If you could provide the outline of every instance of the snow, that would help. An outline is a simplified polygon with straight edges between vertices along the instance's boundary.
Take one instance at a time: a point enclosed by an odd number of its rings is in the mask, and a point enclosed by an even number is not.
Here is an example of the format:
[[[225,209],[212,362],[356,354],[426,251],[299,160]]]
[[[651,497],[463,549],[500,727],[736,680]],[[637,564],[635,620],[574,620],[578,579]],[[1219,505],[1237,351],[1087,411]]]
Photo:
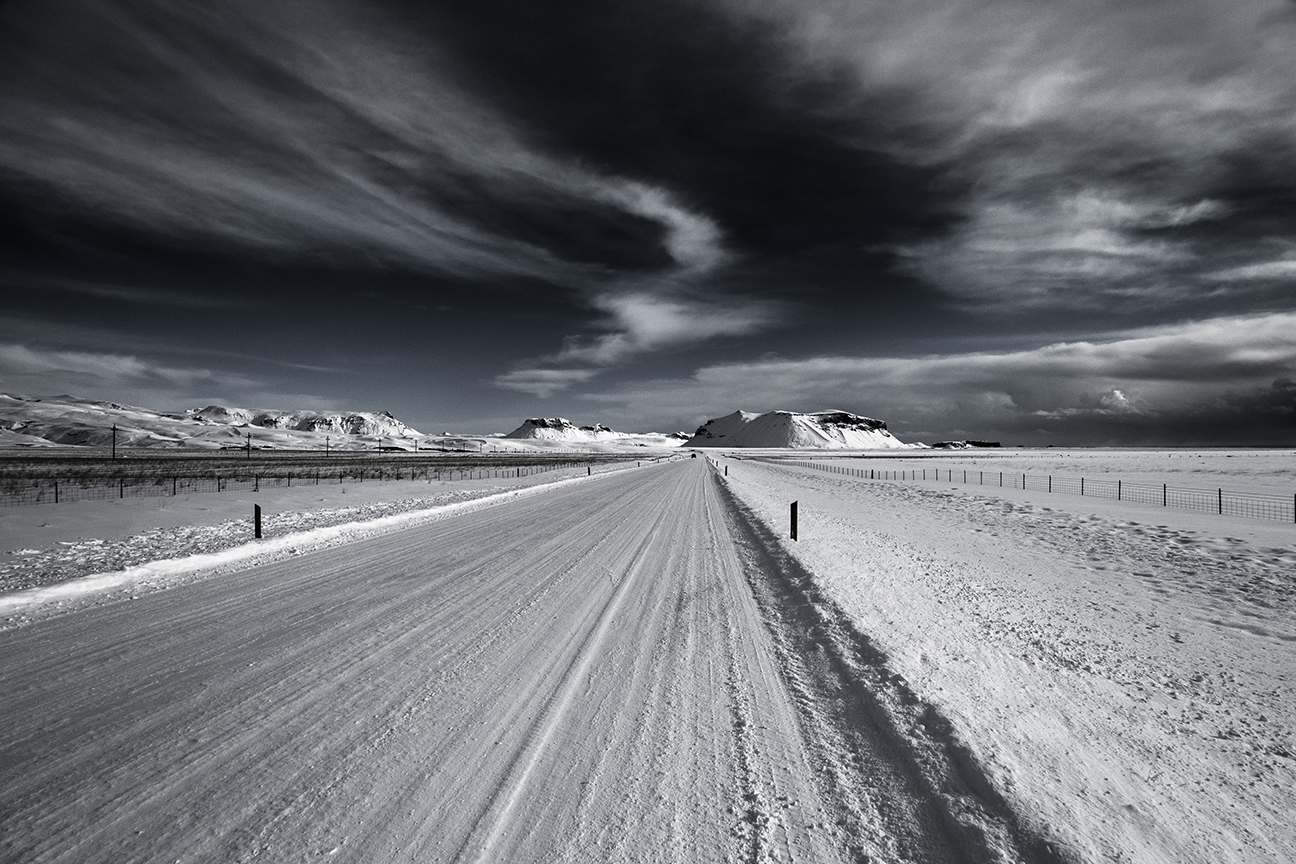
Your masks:
[[[837,666],[802,662],[797,622],[772,619],[751,587],[752,570],[703,459],[628,470],[409,528],[47,618],[0,634],[0,687],[7,719],[0,731],[0,809],[6,853],[17,860],[301,860],[324,855],[337,861],[859,861],[935,862],[967,860],[1024,860],[1001,811],[951,805],[896,737],[853,727],[849,718],[864,708]]]
[[[1282,862],[1296,859],[1296,830],[1288,816],[1296,804],[1296,630],[1292,616],[1296,595],[1296,527],[1089,499],[944,483],[874,482],[798,468],[725,460],[734,494],[779,531],[785,552],[806,567],[826,596],[887,654],[890,668],[924,700],[938,706],[1002,791],[1031,822],[1083,861],[1192,862]],[[1118,454],[1121,467],[1154,471],[1166,453]],[[787,540],[788,504],[798,500],[798,542]],[[1061,465],[1094,454],[1060,455]]]
[[[386,412],[331,412],[243,408],[215,405],[173,413],[70,396],[42,397],[0,394],[0,447],[111,446],[115,427],[118,448],[240,448],[250,444],[254,449],[285,450],[373,450],[378,448],[489,452],[584,451],[609,453],[679,447],[687,436],[676,433],[619,433],[601,424],[577,428],[562,418],[529,420],[508,436],[485,434],[458,434],[424,435]]]
[[[710,420],[698,429],[686,446],[700,447],[778,448],[847,450],[902,449],[908,446],[891,435],[885,422],[840,411],[829,411],[805,414],[785,411],[774,411],[758,414],[739,410],[727,416]]]
[[[117,426],[116,441],[119,447],[207,448],[214,449],[246,446],[250,434],[252,447],[263,449],[324,449],[326,444],[335,449],[373,449],[376,445],[414,447],[414,441],[424,437],[386,412],[339,412],[259,410],[213,406],[173,414],[106,401],[84,399],[72,396],[41,397],[0,394],[0,429],[59,445],[107,447],[113,443],[113,426]],[[29,443],[23,439],[0,439],[0,444],[23,446]]]
[[[564,417],[548,418],[530,418],[502,438],[521,441],[585,445],[589,444],[612,445],[604,448],[610,452],[620,449],[640,447],[664,448],[681,446],[687,438],[679,433],[622,433],[600,423],[578,427]]]
[[[487,479],[329,483],[153,498],[107,499],[0,509],[0,593],[0,617],[6,608],[28,609],[64,595],[21,590],[80,580],[86,584],[74,591],[78,595],[96,593],[95,585],[113,587],[119,570],[134,572],[123,584],[164,573],[187,573],[232,563],[260,560],[261,554],[281,548],[283,537],[291,548],[307,548],[318,542],[346,542],[376,530],[402,526],[404,519],[440,518],[477,502],[497,503],[511,494],[569,480],[586,480],[585,467],[533,474],[505,481]],[[263,507],[263,540],[251,543],[253,504]],[[592,475],[595,479],[628,466],[600,466]],[[338,529],[340,533],[311,534],[320,529]]]
[[[712,449],[702,458],[617,469],[529,489],[368,483],[360,510],[329,489],[278,490],[268,540],[176,555],[181,534],[135,529],[154,516],[151,502],[94,502],[0,514],[0,535],[13,560],[56,561],[61,546],[90,561],[97,545],[168,552],[166,561],[134,560],[115,571],[0,595],[8,624],[0,630],[0,695],[8,712],[0,737],[0,820],[8,854],[29,861],[123,859],[538,860],[1137,862],[1287,862],[1296,859],[1296,617],[1296,526],[1085,497],[938,481],[868,481]],[[1292,487],[1290,452],[1009,451],[992,453],[905,451],[839,460],[849,466],[932,465],[1132,477],[1257,491]],[[230,538],[246,538],[249,501],[215,494],[168,501],[167,525],[190,519]],[[788,503],[799,504],[799,541],[787,539]],[[200,514],[200,498],[229,509]]]

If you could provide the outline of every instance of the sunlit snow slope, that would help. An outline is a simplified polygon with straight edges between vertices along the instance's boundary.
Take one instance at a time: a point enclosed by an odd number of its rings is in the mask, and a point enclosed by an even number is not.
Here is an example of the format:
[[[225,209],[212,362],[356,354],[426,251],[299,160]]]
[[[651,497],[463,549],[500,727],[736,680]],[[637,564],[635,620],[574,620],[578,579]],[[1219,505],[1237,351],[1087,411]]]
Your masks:
[[[563,417],[549,418],[529,418],[518,427],[503,437],[507,439],[535,442],[558,442],[577,445],[595,443],[628,446],[673,447],[680,446],[688,437],[686,433],[621,433],[601,423],[579,427]]]
[[[108,447],[114,440],[114,425],[118,447],[205,448],[240,447],[250,440],[253,447],[264,449],[372,449],[379,444],[412,448],[421,435],[386,412],[335,412],[259,410],[213,406],[172,414],[108,401],[84,399],[72,396],[40,397],[0,394],[0,442],[0,446],[47,446],[54,445]]]
[[[686,446],[697,447],[783,448],[804,449],[900,449],[908,446],[891,435],[885,422],[840,411],[809,413],[774,411],[758,414],[739,410],[724,417],[710,420],[698,429]]]

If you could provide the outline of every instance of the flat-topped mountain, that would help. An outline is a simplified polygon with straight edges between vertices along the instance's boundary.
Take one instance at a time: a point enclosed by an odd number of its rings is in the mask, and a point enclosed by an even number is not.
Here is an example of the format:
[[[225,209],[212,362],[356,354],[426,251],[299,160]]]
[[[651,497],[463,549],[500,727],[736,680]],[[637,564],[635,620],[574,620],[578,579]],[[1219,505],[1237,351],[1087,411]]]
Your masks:
[[[888,431],[886,422],[841,411],[807,413],[772,411],[761,414],[738,410],[730,415],[706,421],[685,444],[690,447],[776,448],[785,449],[901,449],[911,447],[897,439]]]

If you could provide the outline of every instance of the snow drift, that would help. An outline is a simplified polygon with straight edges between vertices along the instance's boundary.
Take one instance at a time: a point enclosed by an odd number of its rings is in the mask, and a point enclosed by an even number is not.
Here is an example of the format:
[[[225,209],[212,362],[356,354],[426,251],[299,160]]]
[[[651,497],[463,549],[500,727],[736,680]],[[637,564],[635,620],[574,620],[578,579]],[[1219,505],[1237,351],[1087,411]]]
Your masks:
[[[772,411],[760,414],[740,410],[724,417],[712,419],[698,429],[685,445],[691,447],[779,448],[794,449],[898,449],[911,447],[897,439],[888,431],[886,422],[841,411],[806,413]]]

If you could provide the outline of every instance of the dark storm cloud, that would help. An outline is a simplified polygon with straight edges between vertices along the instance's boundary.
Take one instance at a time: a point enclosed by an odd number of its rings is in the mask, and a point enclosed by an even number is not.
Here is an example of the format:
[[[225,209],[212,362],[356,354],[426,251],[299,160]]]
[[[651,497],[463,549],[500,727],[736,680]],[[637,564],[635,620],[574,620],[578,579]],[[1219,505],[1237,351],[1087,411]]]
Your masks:
[[[1023,0],[757,0],[461,4],[332,0],[101,3],[13,0],[0,7],[0,260],[9,322],[45,322],[38,339],[12,336],[11,372],[31,381],[60,371],[33,358],[126,357],[115,380],[209,386],[221,373],[173,353],[144,356],[115,344],[272,344],[295,331],[270,362],[346,366],[341,355],[291,357],[305,345],[352,346],[355,367],[375,356],[425,359],[435,369],[475,351],[475,377],[455,382],[466,390],[494,381],[493,398],[595,399],[617,381],[667,421],[691,405],[818,408],[839,393],[930,430],[974,425],[1013,431],[1030,422],[1097,436],[1099,427],[1127,430],[1204,405],[1238,405],[1295,374],[1273,354],[1271,324],[1286,320],[1296,275],[1296,5],[1284,0],[1085,0],[1059,5]],[[670,355],[671,375],[696,366],[694,377],[646,385],[645,364]],[[605,397],[634,426],[657,424],[639,408]],[[71,328],[99,336],[75,347],[57,335]],[[775,338],[788,361],[755,363]],[[148,369],[212,371],[167,378]],[[184,339],[160,339],[183,320]]]
[[[889,153],[900,93],[868,92],[845,59],[813,59],[776,22],[737,16],[721,5],[690,2],[573,2],[554,6],[520,1],[488,4],[435,4],[426,8],[429,31],[455,59],[463,79],[485,98],[524,124],[546,147],[587,160],[601,170],[663,186],[718,222],[729,245],[746,253],[786,253],[840,243],[854,247],[891,243],[940,231],[952,218],[945,175],[938,169],[907,163]]]
[[[28,7],[14,2],[5,9],[3,113],[3,189],[16,230],[66,246],[114,251],[134,239],[239,255],[318,259],[342,266],[385,265],[462,274],[516,274],[580,284],[603,268],[633,270],[663,266],[667,225],[616,198],[624,184],[548,160],[515,139],[506,120],[478,109],[439,78],[432,59],[403,53],[393,23],[321,4],[267,11],[251,4],[230,4],[215,12],[197,4],[136,4],[125,8],[68,3]],[[26,248],[11,253],[25,259],[40,251]]]

